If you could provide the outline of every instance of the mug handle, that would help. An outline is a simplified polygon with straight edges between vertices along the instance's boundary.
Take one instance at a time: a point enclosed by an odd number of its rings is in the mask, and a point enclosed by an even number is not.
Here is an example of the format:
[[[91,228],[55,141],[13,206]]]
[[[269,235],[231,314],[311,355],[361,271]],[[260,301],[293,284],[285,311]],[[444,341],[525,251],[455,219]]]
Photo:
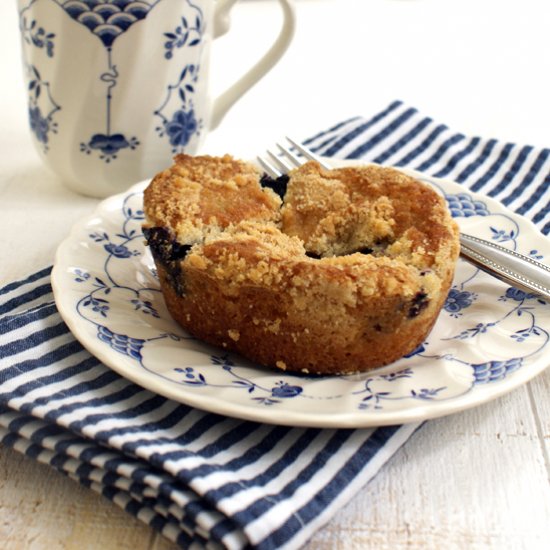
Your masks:
[[[214,100],[209,128],[212,130],[218,126],[225,115],[232,106],[243,94],[263,77],[279,60],[290,45],[295,29],[296,23],[294,7],[292,0],[279,0],[283,10],[284,19],[282,28],[276,40],[271,47],[255,65],[236,82]],[[217,0],[214,15],[214,39],[229,31],[229,11],[238,0]]]

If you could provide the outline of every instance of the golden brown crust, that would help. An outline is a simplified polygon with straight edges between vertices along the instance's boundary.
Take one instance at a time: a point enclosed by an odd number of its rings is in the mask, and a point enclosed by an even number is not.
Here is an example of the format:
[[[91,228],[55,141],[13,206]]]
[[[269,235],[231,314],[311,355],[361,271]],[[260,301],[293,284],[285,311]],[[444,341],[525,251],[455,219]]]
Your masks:
[[[144,192],[144,205],[146,217],[151,226],[170,227],[182,243],[187,244],[201,240],[204,232],[212,228],[224,228],[233,223],[246,219],[262,221],[278,220],[281,200],[276,194],[259,186],[259,172],[254,166],[232,158],[228,155],[223,157],[193,156],[181,154],[176,156],[174,165],[156,176]]]
[[[182,244],[196,243],[178,264],[178,286],[168,265],[156,259],[163,293],[172,316],[196,337],[242,354],[259,363],[295,371],[325,374],[363,371],[392,362],[415,349],[426,337],[442,306],[451,283],[458,252],[458,230],[440,196],[428,186],[396,170],[374,166],[324,170],[316,163],[309,163],[291,173],[282,209],[278,197],[260,187],[259,176],[251,166],[226,157],[178,157],[175,167],[156,176],[145,194],[145,209],[149,226],[168,227]],[[193,204],[180,204],[195,197]],[[214,198],[213,189],[222,195]]]

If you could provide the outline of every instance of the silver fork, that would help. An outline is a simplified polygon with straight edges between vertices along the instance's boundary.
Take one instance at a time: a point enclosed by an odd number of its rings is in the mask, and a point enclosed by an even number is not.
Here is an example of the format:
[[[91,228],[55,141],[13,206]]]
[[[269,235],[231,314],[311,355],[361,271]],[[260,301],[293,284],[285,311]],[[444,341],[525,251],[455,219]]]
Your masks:
[[[550,304],[550,268],[534,259],[491,242],[471,235],[460,233],[461,257],[473,264],[480,269],[505,282],[528,293],[538,294]],[[320,163],[323,168],[328,169],[332,168],[323,159],[293,139],[286,137],[291,147],[277,143],[278,153],[270,150],[266,151],[268,157],[258,156],[258,162],[270,177],[277,179],[291,170],[300,166],[308,160],[314,160]]]

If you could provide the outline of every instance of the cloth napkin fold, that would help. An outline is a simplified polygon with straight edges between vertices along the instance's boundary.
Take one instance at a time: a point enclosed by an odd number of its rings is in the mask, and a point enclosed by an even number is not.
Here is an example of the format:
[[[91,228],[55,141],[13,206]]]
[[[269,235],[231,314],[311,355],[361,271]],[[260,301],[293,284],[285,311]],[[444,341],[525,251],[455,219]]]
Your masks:
[[[298,548],[364,486],[417,429],[419,424],[357,430],[309,429],[259,424],[203,412],[158,396],[120,377],[85,351],[70,333],[55,309],[48,268],[0,289],[0,442],[53,467],[103,495],[185,548]],[[508,207],[533,220],[545,235],[550,231],[550,150],[458,134],[398,100],[371,118],[354,118],[340,123],[305,142],[320,154],[414,168],[436,176],[449,178],[500,200]]]

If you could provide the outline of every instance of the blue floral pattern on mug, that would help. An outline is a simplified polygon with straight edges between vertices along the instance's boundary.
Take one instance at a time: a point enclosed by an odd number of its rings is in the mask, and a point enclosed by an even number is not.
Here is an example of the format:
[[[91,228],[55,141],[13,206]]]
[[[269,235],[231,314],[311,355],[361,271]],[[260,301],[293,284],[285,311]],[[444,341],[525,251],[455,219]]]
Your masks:
[[[197,119],[194,108],[193,99],[199,74],[199,67],[190,63],[184,67],[176,83],[168,86],[165,98],[162,104],[154,113],[162,122],[156,129],[160,137],[167,137],[174,153],[182,153],[194,135],[199,135],[202,125],[202,119]]]
[[[92,135],[90,139],[80,144],[80,150],[88,155],[95,151],[99,152],[99,158],[108,163],[115,159],[122,150],[135,150],[139,144],[139,140],[136,136],[128,137],[121,132],[113,131],[111,116],[113,90],[117,84],[119,75],[113,57],[113,49],[116,39],[127,31],[135,24],[145,19],[153,8],[160,0],[52,0],[77,23],[98,38],[105,50],[107,69],[100,76],[100,82],[106,84],[105,96],[106,102],[105,129]],[[29,0],[28,4],[19,11],[21,32],[25,41],[37,47],[45,49],[49,58],[54,56],[54,33],[48,32],[33,19],[29,24],[25,13],[34,4],[35,0]],[[39,143],[47,150],[48,134],[58,129],[51,122],[52,111],[31,103],[29,113],[31,129]]]
[[[204,23],[202,10],[196,6],[189,0],[187,0],[188,5],[195,10],[194,19],[190,22],[189,18],[184,15],[181,17],[180,24],[171,32],[166,32],[164,35],[167,39],[164,45],[166,51],[164,55],[166,59],[171,59],[174,54],[174,50],[185,47],[193,47],[199,45],[202,41],[204,30]]]
[[[30,105],[29,108],[29,122],[31,130],[35,135],[38,141],[46,146],[48,142],[48,134],[50,130],[50,124],[48,120],[42,114],[39,107]]]
[[[54,0],[71,18],[88,29],[93,34],[98,37],[106,48],[110,48],[118,37],[128,30],[132,25],[146,18],[150,11],[160,0],[77,0]]]
[[[191,108],[188,112],[183,109],[179,110],[174,113],[171,120],[165,123],[165,129],[166,133],[169,137],[170,143],[175,149],[182,148],[188,143],[191,138],[197,131],[199,126],[193,108]]]
[[[133,151],[139,144],[138,139],[134,137],[128,140],[121,134],[108,135],[102,134],[94,134],[88,143],[82,143],[80,146],[81,150],[87,154],[90,154],[94,151],[99,151],[101,159],[106,161],[107,163],[114,159],[116,159],[119,152],[124,149],[129,148]]]
[[[26,43],[45,50],[48,57],[54,57],[54,45],[55,33],[47,32],[44,27],[39,25],[36,19],[28,22],[23,11],[20,15],[20,29],[23,39]]]
[[[98,93],[104,96],[104,106],[99,104],[97,109],[104,109],[97,121],[97,127],[88,128],[77,143],[82,154],[94,157],[108,164],[139,149],[144,142],[145,135],[135,135],[124,121],[115,118],[113,108],[124,100],[121,95],[125,81],[121,80],[121,73],[127,75],[127,68],[121,60],[120,37],[147,19],[161,0],[49,0],[57,5],[76,26],[71,30],[80,28],[98,42],[100,48],[104,53],[104,66],[98,75]],[[183,152],[193,138],[199,135],[203,126],[203,120],[197,113],[194,100],[199,69],[198,65],[191,63],[182,68],[185,73],[173,86],[167,86],[164,101],[153,113],[140,113],[140,116],[158,117],[160,124],[157,128],[157,134],[165,141],[167,150],[173,153]],[[180,19],[167,23],[164,32],[158,32],[159,52],[165,63],[173,63],[178,72],[176,61],[183,59],[176,54],[183,53],[184,49],[196,49],[202,46],[206,25],[202,9],[191,0],[182,3]],[[63,107],[53,99],[48,83],[38,77],[30,78],[29,101],[29,126],[38,144],[45,153],[49,150],[53,134],[63,130],[54,114]],[[59,36],[48,28],[48,21],[40,21],[30,9],[38,0],[20,0],[19,21],[22,38],[27,46],[44,51],[46,58],[59,57],[56,53]],[[42,62],[40,58],[39,66],[32,69],[39,72]],[[41,92],[40,101],[36,101]]]
[[[50,88],[50,83],[44,80],[38,70],[35,66],[28,67],[29,74],[28,91],[29,95],[28,100],[28,107],[29,125],[32,132],[45,153],[47,152],[51,133],[57,133],[57,124],[54,118],[55,114],[62,108],[55,101],[52,96]]]

